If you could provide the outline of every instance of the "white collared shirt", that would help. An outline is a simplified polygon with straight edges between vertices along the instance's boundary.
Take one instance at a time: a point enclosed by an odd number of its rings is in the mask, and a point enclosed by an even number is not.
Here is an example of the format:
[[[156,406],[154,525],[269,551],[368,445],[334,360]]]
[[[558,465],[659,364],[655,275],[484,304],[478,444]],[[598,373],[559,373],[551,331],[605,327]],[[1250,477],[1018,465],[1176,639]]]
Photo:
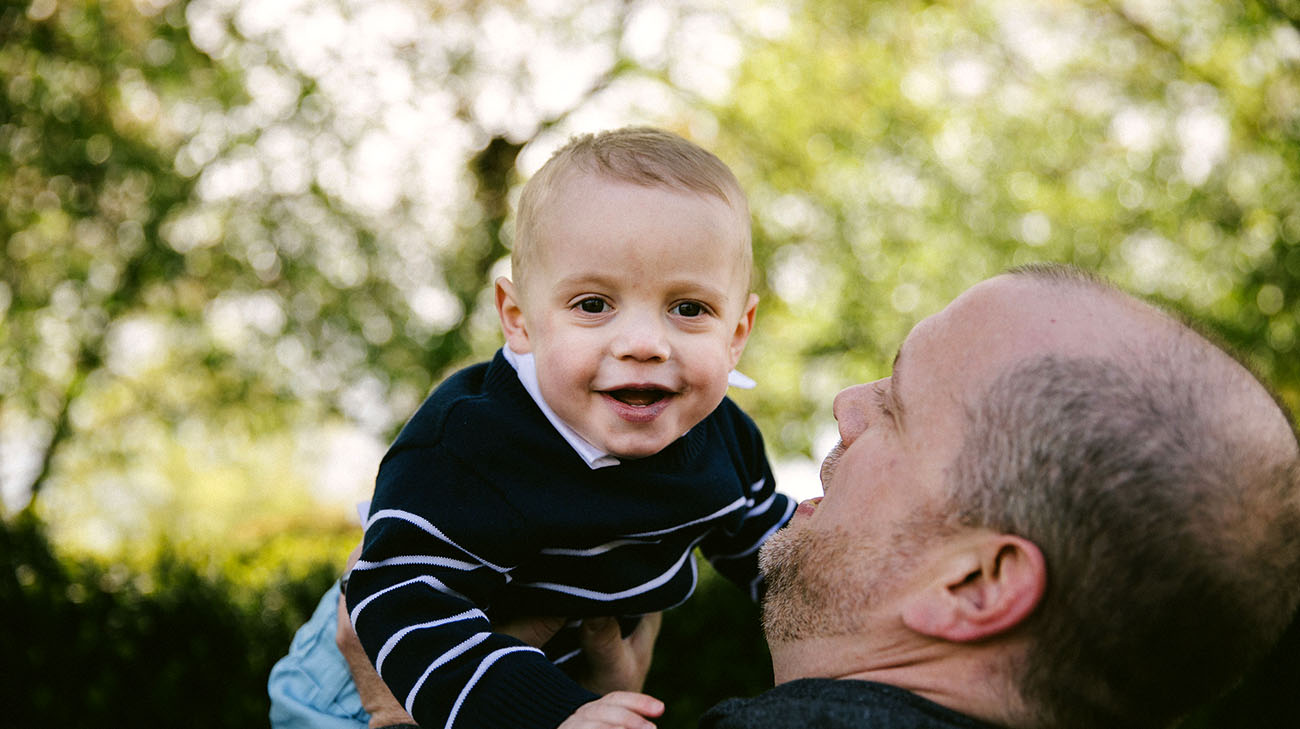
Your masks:
[[[517,354],[508,346],[504,346],[502,350],[504,357],[516,371],[521,383],[551,424],[587,464],[593,470],[609,466],[618,465],[619,460],[592,444],[567,425],[547,404],[541,395],[534,354]]]

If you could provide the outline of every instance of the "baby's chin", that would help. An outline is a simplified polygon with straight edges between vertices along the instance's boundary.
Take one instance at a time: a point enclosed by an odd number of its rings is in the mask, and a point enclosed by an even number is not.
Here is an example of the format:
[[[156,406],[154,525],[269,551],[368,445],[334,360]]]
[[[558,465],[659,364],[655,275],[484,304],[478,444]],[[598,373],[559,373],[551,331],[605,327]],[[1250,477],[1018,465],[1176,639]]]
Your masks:
[[[621,460],[636,460],[654,456],[670,446],[682,437],[684,433],[665,438],[647,439],[641,442],[631,443],[625,442],[605,442],[601,448],[612,456]]]
[[[637,460],[647,458],[657,454],[669,446],[674,441],[670,441],[656,447],[635,448],[628,450],[605,449],[610,455],[621,460]]]

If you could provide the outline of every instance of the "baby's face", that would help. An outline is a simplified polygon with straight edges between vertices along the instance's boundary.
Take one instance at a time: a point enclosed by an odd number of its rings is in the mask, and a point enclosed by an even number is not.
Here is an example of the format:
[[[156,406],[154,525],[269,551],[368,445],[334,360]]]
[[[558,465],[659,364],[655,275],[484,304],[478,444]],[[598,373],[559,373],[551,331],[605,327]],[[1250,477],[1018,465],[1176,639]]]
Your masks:
[[[728,374],[738,361],[752,325],[757,297],[748,293],[748,265],[743,255],[748,223],[721,199],[585,175],[564,182],[538,221],[535,255],[516,295],[523,313],[524,331],[506,334],[513,350],[534,353],[542,395],[553,410],[588,441],[614,455],[633,459],[661,451],[715,409],[725,394]]]

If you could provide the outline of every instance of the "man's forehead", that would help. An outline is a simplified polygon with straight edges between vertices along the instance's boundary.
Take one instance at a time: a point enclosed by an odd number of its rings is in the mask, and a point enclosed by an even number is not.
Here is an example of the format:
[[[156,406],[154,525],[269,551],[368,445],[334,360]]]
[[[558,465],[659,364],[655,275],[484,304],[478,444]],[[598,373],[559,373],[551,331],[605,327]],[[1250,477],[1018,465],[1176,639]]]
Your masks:
[[[961,295],[934,319],[949,323],[952,330],[978,332],[990,346],[1040,347],[1098,351],[1104,342],[1120,339],[1157,325],[1167,326],[1170,322],[1151,307],[1118,291],[1089,284],[1036,279],[1025,275],[1004,275],[981,283]]]
[[[972,380],[992,378],[1012,363],[1034,355],[1097,356],[1114,351],[1120,340],[1136,336],[1149,325],[1149,317],[1137,315],[1140,305],[1095,289],[1036,281],[1022,276],[1000,276],[972,287],[939,312],[919,322],[901,344],[895,359],[894,373],[908,373],[897,379],[920,377],[923,369],[953,385],[973,386]]]

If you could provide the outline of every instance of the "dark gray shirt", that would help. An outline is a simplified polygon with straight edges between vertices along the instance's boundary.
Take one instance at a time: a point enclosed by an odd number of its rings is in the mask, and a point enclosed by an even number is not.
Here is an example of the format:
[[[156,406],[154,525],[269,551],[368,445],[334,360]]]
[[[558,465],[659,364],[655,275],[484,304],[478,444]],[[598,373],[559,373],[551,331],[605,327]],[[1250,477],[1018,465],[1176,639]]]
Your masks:
[[[868,681],[841,679],[801,679],[782,684],[755,697],[725,700],[709,710],[700,720],[701,729],[892,729],[994,729],[993,726],[961,714],[897,687]]]

